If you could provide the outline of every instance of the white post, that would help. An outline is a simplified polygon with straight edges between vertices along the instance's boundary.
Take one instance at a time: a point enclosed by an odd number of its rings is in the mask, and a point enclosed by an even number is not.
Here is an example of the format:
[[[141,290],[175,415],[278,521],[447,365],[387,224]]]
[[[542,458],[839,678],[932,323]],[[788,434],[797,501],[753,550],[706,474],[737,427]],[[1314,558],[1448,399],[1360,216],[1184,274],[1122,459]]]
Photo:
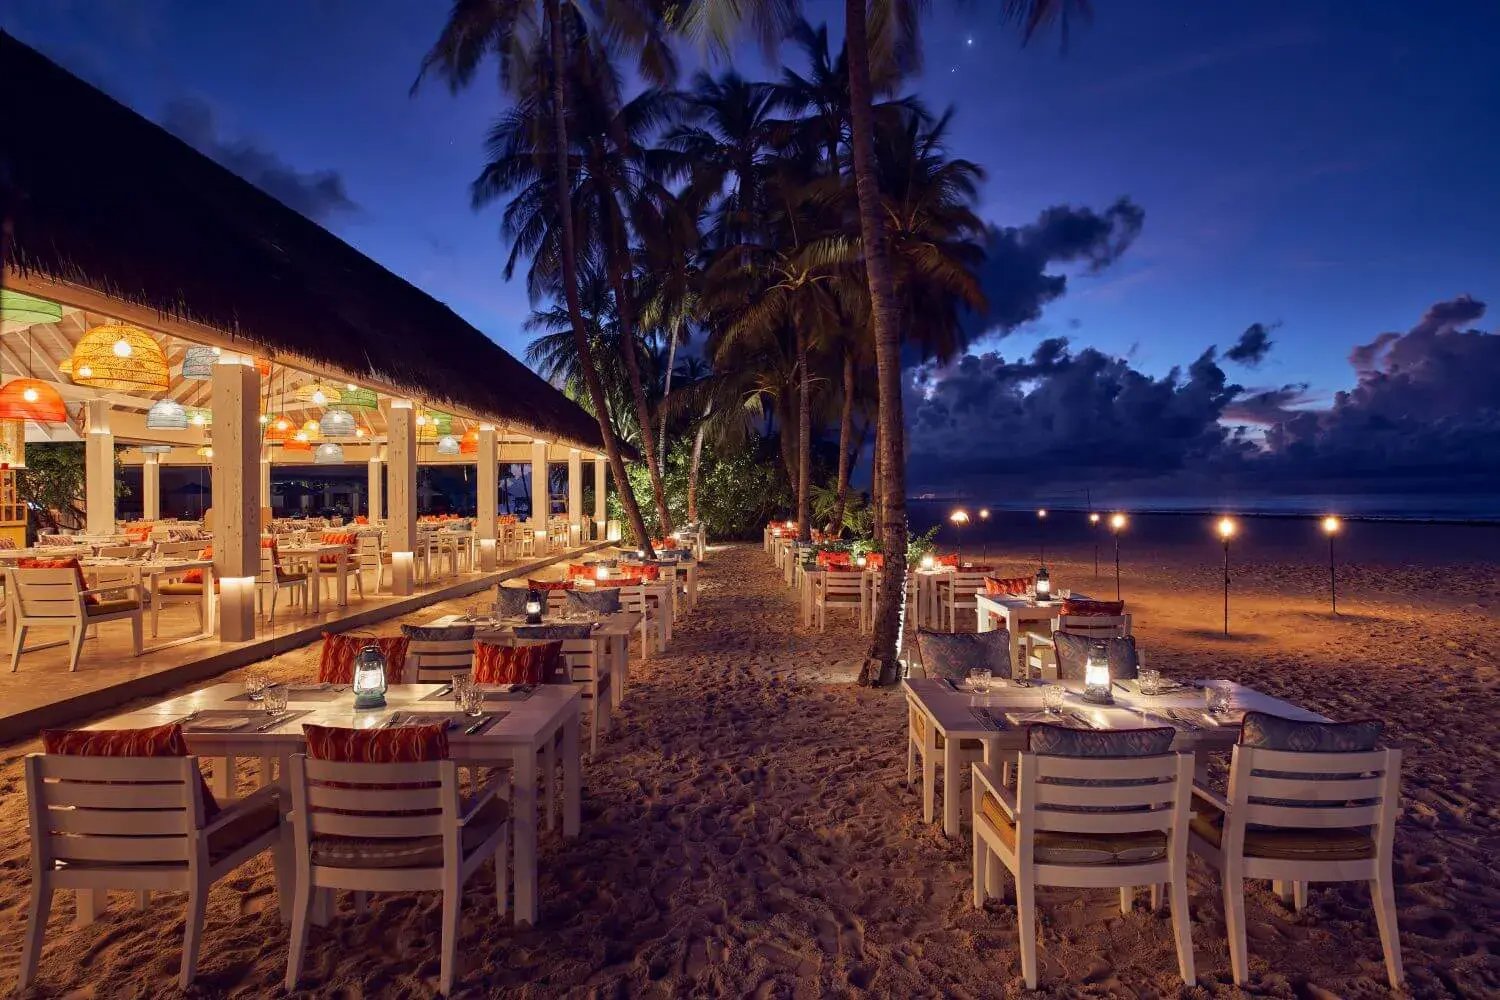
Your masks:
[[[548,479],[548,445],[546,441],[534,438],[532,454],[532,508],[531,528],[534,534],[535,545],[537,554],[544,554],[547,549],[548,521],[550,517],[550,495]]]
[[[367,496],[367,507],[366,515],[372,524],[382,519],[384,515],[383,482],[383,464],[378,446],[372,445],[368,465]]]
[[[417,449],[415,413],[411,400],[391,400],[388,416],[388,455],[389,485],[387,527],[387,537],[392,556],[392,593],[399,595],[409,595],[415,591],[415,552],[417,537],[416,509],[417,469]]]
[[[583,517],[582,500],[583,484],[581,451],[575,447],[569,450],[568,471],[567,511],[569,524],[569,546],[579,546],[583,540]]]
[[[261,507],[268,508],[272,506],[272,489],[271,491],[273,449],[269,446],[262,445],[260,449],[260,487]],[[265,532],[271,531],[270,523],[260,524],[260,531]]]
[[[145,456],[142,467],[143,513],[144,520],[153,521],[160,519],[160,463],[158,454],[150,454]]]
[[[497,430],[492,424],[480,424],[477,454],[477,535],[481,571],[493,571],[497,564],[498,481],[497,444]]]
[[[94,399],[87,402],[87,428],[85,457],[86,471],[86,532],[92,535],[112,535],[116,532],[115,498],[114,443],[109,420],[109,405],[106,400]]]
[[[607,511],[606,500],[607,494],[606,461],[603,455],[594,457],[594,471],[595,493],[594,504],[595,540],[601,540],[606,539]]]
[[[214,422],[211,468],[215,576],[220,582],[220,636],[225,641],[242,641],[255,638],[255,581],[260,565],[261,450],[258,417],[260,376],[251,359],[223,351],[213,369],[211,396]]]

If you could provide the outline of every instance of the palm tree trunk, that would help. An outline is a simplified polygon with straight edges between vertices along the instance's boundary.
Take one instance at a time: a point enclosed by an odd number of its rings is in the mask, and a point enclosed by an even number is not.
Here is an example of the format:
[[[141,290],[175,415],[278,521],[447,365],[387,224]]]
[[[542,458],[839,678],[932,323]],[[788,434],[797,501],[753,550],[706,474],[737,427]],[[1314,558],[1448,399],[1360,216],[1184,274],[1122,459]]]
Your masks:
[[[875,431],[875,439],[872,451],[871,474],[871,495],[872,535],[876,543],[881,543],[883,552],[884,526],[881,514],[882,508],[882,501],[880,471],[880,436],[877,412]]]
[[[880,198],[873,141],[873,113],[865,0],[845,0],[847,56],[850,88],[852,164],[856,182],[864,260],[871,301],[876,356],[881,488],[885,555],[870,653],[860,679],[863,683],[892,684],[899,680],[898,641],[906,575],[907,528],[905,515],[904,436],[901,389],[900,333],[887,245],[880,212]]]
[[[698,519],[697,508],[697,489],[706,424],[706,420],[700,423],[695,435],[691,458],[687,491],[687,512],[689,521],[696,523]]]
[[[649,410],[646,402],[636,349],[634,303],[626,285],[621,258],[626,252],[617,237],[612,239],[609,256],[610,278],[616,300],[622,348],[633,403],[640,428],[642,445],[662,537],[669,535],[672,530],[670,514],[667,506]]]
[[[789,488],[795,493],[798,481],[797,442],[795,435],[793,413],[789,404],[784,401],[784,396],[778,396],[774,405],[775,418],[778,425],[778,441],[784,470]]]
[[[797,533],[799,542],[810,541],[809,507],[810,503],[811,429],[810,383],[811,375],[808,360],[808,336],[799,323],[796,334],[798,362],[800,371],[798,417]]]
[[[669,347],[667,368],[665,373],[663,397],[659,408],[658,445],[659,463],[665,468],[666,446],[667,405],[670,398],[680,324],[674,323],[669,334]]]
[[[853,407],[855,392],[855,367],[853,350],[846,347],[843,360],[843,395],[840,426],[837,491],[831,527],[835,537],[842,537],[851,468],[850,445],[853,435]]]
[[[546,0],[546,13],[550,35],[554,137],[557,177],[557,195],[561,236],[562,276],[566,302],[582,375],[587,386],[618,492],[637,542],[649,559],[656,555],[631,488],[617,438],[609,418],[604,389],[594,362],[582,312],[578,287],[575,235],[573,225],[568,157],[569,148],[566,114],[565,45],[561,26],[560,0]]]

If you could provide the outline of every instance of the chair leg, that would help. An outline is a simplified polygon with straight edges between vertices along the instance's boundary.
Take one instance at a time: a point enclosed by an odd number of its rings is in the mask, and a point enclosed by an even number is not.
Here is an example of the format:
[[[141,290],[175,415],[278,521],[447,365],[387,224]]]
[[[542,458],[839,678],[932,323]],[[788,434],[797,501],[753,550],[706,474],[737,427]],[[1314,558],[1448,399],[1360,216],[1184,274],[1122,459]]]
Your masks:
[[[1171,916],[1178,955],[1180,975],[1184,984],[1190,986],[1196,982],[1195,965],[1191,932],[1191,916],[1189,910],[1186,869],[1185,862],[1180,870],[1174,872],[1169,887]],[[1160,885],[1152,885],[1153,897],[1159,895]]]
[[[70,666],[70,672],[77,670],[87,633],[87,626],[81,623],[74,630],[71,639]]]
[[[19,664],[19,657],[23,651],[25,637],[27,632],[27,626],[21,625],[18,620],[14,626],[15,633],[14,638],[12,660],[12,672],[17,672]]]
[[[923,800],[923,821],[929,824],[933,822],[935,810],[936,762],[936,745],[928,746],[924,744],[922,756],[923,774],[922,780],[923,784],[922,792]]]
[[[136,905],[137,912],[145,912],[149,907],[151,894],[150,890],[141,890],[137,892]]]
[[[1224,909],[1233,980],[1236,985],[1244,985],[1248,979],[1247,942],[1245,921],[1243,880],[1237,869],[1226,867],[1221,873],[1223,887]]]
[[[1393,885],[1389,870],[1383,876],[1370,881],[1370,887],[1377,925],[1382,944],[1389,983],[1393,990],[1400,990],[1404,977]]]
[[[459,911],[462,899],[461,886],[451,885],[444,888],[442,895],[442,930],[440,958],[440,992],[445,996],[451,994],[455,971],[459,922]]]
[[[1297,881],[1293,883],[1293,907],[1296,912],[1300,912],[1306,908],[1307,904],[1309,883],[1305,881]]]
[[[287,968],[285,986],[288,991],[294,991],[299,977],[307,945],[308,929],[311,914],[313,891],[310,885],[310,873],[304,870],[297,873],[289,942]]]
[[[46,926],[51,909],[54,891],[46,878],[37,878],[32,883],[27,925],[20,962],[19,987],[24,991],[34,979],[41,952]]]
[[[1128,916],[1131,912],[1133,905],[1135,889],[1130,886],[1123,886],[1119,888],[1119,901],[1121,914]]]
[[[208,886],[200,884],[191,889],[188,894],[183,951],[179,976],[179,986],[185,991],[195,979],[199,951],[204,927]]]
[[[133,655],[138,657],[142,654],[143,648],[143,623],[142,616],[138,613],[130,618],[132,633]]]
[[[986,898],[986,869],[989,864],[995,864],[995,859],[989,858],[988,848],[982,839],[977,824],[973,827],[972,838],[972,901],[975,909],[982,909]]]
[[[501,838],[497,845],[494,857],[497,915],[504,917],[508,908],[508,859],[510,852],[510,822],[506,821],[502,826]]]
[[[1021,872],[1016,872],[1018,930],[1023,978],[1028,989],[1035,990],[1038,986],[1036,926],[1034,884]]]
[[[907,743],[907,761],[906,782],[908,786],[912,785],[915,781],[916,775],[916,766],[917,748],[915,740],[909,736]]]

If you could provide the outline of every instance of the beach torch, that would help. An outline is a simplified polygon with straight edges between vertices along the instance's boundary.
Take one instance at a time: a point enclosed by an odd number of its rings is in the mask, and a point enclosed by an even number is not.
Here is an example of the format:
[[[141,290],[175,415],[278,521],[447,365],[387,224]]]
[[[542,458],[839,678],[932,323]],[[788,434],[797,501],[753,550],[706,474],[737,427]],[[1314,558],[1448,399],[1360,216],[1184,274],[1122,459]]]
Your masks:
[[[1039,532],[1038,536],[1039,544],[1039,563],[1045,567],[1045,525],[1048,512],[1044,507],[1037,510],[1037,516],[1039,524]]]
[[[981,563],[987,563],[987,536],[982,537]],[[979,509],[978,514],[980,520],[987,523],[990,517],[990,511],[987,507]]]
[[[535,589],[528,589],[524,607],[526,624],[540,624],[542,620],[543,602],[544,598],[541,592]]]
[[[1216,531],[1222,541],[1224,554],[1223,573],[1223,634],[1228,637],[1229,611],[1230,564],[1230,543],[1237,530],[1236,522],[1231,518],[1226,516],[1219,519],[1216,525]]]
[[[1085,664],[1085,683],[1084,696],[1085,700],[1099,704],[1113,704],[1107,647],[1104,642],[1095,642],[1090,645]]]
[[[386,669],[387,661],[378,644],[371,642],[360,649],[355,656],[352,685],[355,697],[354,706],[356,710],[378,708],[386,706],[385,693],[387,689]]]
[[[1331,608],[1331,612],[1335,617],[1337,613],[1335,557],[1335,537],[1341,529],[1341,518],[1331,515],[1323,518],[1321,524],[1322,528],[1328,539]]]
[[[1097,581],[1099,570],[1099,548],[1097,536],[1097,529],[1101,520],[1101,515],[1097,512],[1090,512],[1088,516],[1094,541],[1094,577]]]
[[[949,517],[950,522],[954,525],[956,534],[959,565],[963,566],[962,548],[961,543],[962,529],[971,521],[966,509],[960,508],[953,511]]]
[[[1114,559],[1116,590],[1116,600],[1121,600],[1120,571],[1120,536],[1127,524],[1126,515],[1117,512],[1111,516],[1109,524],[1114,537]]]
[[[1035,576],[1034,585],[1035,600],[1039,603],[1045,603],[1051,600],[1051,590],[1050,575],[1046,567],[1042,566],[1038,570]]]

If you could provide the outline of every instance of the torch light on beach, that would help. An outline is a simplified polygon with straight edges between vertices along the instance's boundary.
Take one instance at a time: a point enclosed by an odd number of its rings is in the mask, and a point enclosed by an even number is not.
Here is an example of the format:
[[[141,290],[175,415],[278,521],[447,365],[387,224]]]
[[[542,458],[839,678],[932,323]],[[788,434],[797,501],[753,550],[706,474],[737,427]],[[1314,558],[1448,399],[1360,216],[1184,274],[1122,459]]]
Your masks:
[[[988,522],[990,515],[990,510],[987,508],[981,508],[978,512],[978,516],[981,522]],[[981,563],[987,562],[987,537],[982,537],[982,544]]]
[[[957,539],[958,561],[961,567],[963,564],[961,540],[962,528],[968,524],[970,520],[969,515],[965,509],[960,508],[953,511],[949,517],[950,522],[954,525]]]
[[[1237,530],[1236,522],[1231,518],[1226,516],[1220,518],[1216,525],[1216,530],[1222,541],[1224,553],[1223,574],[1224,597],[1223,602],[1224,615],[1223,620],[1223,634],[1228,637],[1229,611],[1230,564],[1230,542]]]
[[[1331,608],[1331,612],[1335,617],[1338,613],[1337,608],[1335,558],[1335,538],[1341,528],[1341,518],[1330,514],[1322,519],[1321,526],[1328,539]]]
[[[1116,600],[1121,600],[1120,571],[1120,535],[1128,523],[1126,515],[1117,512],[1110,517],[1110,528],[1114,536],[1114,556],[1116,591]]]
[[[1094,559],[1094,578],[1097,579],[1099,572],[1099,548],[1097,534],[1097,529],[1101,520],[1101,515],[1097,512],[1090,512],[1088,517],[1093,537]]]
[[[1039,524],[1039,564],[1045,568],[1045,525],[1048,512],[1046,508],[1040,508],[1036,511]]]

